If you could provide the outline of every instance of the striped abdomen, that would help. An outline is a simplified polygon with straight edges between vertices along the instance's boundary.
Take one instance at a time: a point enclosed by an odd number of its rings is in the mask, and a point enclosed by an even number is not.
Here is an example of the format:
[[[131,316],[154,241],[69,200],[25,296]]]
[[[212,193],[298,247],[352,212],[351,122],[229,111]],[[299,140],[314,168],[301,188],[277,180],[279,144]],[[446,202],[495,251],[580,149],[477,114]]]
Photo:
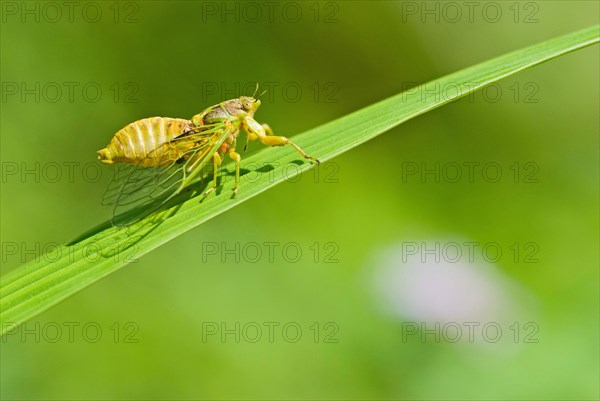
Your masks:
[[[98,158],[105,164],[122,163],[132,164],[146,167],[167,165],[180,158],[187,147],[181,148],[168,143],[175,138],[187,132],[193,126],[190,120],[165,117],[152,117],[133,122],[116,133],[106,148],[100,150]]]

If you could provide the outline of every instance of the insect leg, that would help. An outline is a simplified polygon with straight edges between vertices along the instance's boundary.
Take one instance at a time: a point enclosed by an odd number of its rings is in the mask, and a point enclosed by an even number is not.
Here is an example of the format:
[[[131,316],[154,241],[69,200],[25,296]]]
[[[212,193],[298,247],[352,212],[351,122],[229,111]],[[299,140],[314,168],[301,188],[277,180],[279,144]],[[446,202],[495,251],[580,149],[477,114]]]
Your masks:
[[[246,142],[244,146],[244,152],[246,151],[250,140],[256,140],[258,137],[246,124],[242,124],[246,132]],[[272,131],[271,129],[271,133],[272,135]]]
[[[217,151],[213,155],[214,176],[213,181],[213,186],[202,194],[205,196],[209,194],[214,191],[217,187],[217,183],[218,171],[220,165],[221,165],[222,161],[221,157]]]
[[[274,136],[273,130],[272,129],[267,123],[261,125],[267,135]]]
[[[249,133],[251,133],[258,137],[262,143],[268,146],[283,146],[288,145],[292,146],[295,150],[305,158],[315,161],[316,163],[320,163],[319,160],[306,154],[300,147],[286,137],[273,135],[273,131],[269,126],[265,124],[261,126],[253,119],[247,117],[246,120]]]
[[[236,197],[237,195],[239,181],[240,173],[240,166],[241,156],[236,152],[234,147],[231,147],[229,152],[228,154],[230,158],[234,160],[236,165],[235,184],[232,197]]]

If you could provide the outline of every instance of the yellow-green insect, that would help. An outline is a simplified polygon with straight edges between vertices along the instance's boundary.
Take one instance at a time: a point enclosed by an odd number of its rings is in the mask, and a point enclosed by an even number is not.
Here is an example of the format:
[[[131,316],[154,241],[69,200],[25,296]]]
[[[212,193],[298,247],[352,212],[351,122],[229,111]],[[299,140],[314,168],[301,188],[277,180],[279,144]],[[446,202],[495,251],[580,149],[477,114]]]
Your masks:
[[[106,164],[118,164],[119,167],[104,195],[103,204],[113,204],[115,209],[113,223],[117,225],[126,225],[140,219],[140,213],[136,213],[138,218],[114,219],[131,209],[145,209],[147,215],[161,206],[188,186],[207,164],[211,160],[214,167],[213,186],[203,194],[208,194],[216,189],[218,168],[222,163],[222,155],[226,154],[235,161],[236,172],[233,196],[237,194],[239,181],[241,156],[236,151],[237,137],[242,127],[247,134],[247,141],[259,139],[266,146],[279,146],[290,145],[305,158],[318,162],[316,158],[309,156],[293,142],[282,136],[275,136],[267,124],[260,125],[253,117],[261,102],[253,97],[241,96],[210,107],[188,120],[168,117],[152,117],[133,122],[116,133],[106,148],[99,150],[98,160]]]

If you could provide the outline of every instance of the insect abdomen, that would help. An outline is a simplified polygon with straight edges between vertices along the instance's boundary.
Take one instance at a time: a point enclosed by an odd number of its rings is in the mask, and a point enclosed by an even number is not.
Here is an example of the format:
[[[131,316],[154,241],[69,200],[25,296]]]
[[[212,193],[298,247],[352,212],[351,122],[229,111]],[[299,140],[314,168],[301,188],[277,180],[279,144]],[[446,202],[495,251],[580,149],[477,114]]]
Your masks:
[[[164,117],[152,117],[133,122],[116,133],[106,148],[99,151],[99,160],[106,164],[125,163],[143,166],[158,166],[170,164],[181,156],[182,150],[174,146],[168,146],[168,142],[185,133],[193,126],[190,120]]]

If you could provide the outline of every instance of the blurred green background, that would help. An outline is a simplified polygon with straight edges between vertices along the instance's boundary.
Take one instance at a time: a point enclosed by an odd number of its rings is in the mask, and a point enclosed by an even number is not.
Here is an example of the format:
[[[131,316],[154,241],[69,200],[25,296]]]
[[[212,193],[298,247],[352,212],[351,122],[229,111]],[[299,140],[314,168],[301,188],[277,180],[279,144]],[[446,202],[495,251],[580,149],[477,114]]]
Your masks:
[[[145,256],[38,317],[1,340],[0,396],[10,399],[599,399],[598,265],[599,51],[596,45],[516,75],[489,89],[412,120],[322,166],[318,177],[311,172],[267,191]],[[224,99],[252,93],[256,81],[270,88],[256,117],[282,135],[292,136],[410,87],[504,53],[598,23],[599,4],[591,1],[479,2],[470,14],[468,2],[282,2],[268,3],[169,1],[48,3],[2,1],[1,47],[2,275],[55,244],[65,242],[110,217],[110,210],[98,204],[111,172],[96,161],[96,150],[105,146],[116,131],[133,120],[156,115],[187,118]],[[449,254],[458,245],[462,258]],[[455,179],[457,164],[463,176]]]

